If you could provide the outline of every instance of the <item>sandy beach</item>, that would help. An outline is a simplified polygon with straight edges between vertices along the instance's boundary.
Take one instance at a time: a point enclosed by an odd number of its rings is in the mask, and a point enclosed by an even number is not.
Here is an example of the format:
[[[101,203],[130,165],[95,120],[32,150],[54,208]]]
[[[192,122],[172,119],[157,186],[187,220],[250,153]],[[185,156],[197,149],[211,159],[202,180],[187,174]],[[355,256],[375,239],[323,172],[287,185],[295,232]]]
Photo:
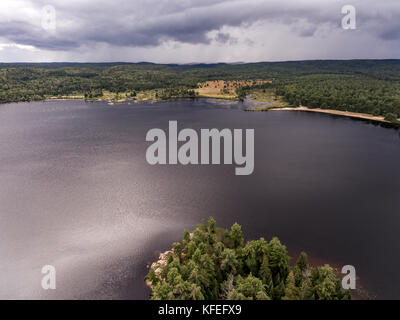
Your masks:
[[[278,108],[272,108],[268,110],[271,111],[300,111],[313,112],[331,114],[349,117],[369,120],[382,122],[387,123],[391,123],[383,118],[385,117],[379,116],[375,116],[368,114],[361,113],[351,112],[336,110],[325,109],[315,108],[310,108],[303,106],[301,106],[296,108],[292,107]]]

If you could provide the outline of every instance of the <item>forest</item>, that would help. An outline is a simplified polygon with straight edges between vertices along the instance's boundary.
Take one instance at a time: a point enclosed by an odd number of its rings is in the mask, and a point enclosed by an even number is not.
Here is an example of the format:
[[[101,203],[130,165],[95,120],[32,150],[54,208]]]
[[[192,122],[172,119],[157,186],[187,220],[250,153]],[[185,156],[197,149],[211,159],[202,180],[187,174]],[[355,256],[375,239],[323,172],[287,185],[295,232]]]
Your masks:
[[[202,223],[197,226],[193,232],[185,231],[181,242],[174,243],[172,250],[160,255],[160,259],[152,265],[146,279],[148,285],[152,288],[151,299],[158,300],[290,300],[351,300],[351,295],[349,291],[342,288],[338,272],[328,265],[313,267],[309,264],[307,254],[302,252],[293,266],[289,265],[290,260],[286,248],[276,237],[268,242],[262,238],[245,243],[240,224],[235,223],[230,230],[217,227],[215,219],[209,218],[208,224]]]
[[[117,96],[123,92],[126,96],[135,97],[137,93],[149,90],[156,90],[153,96],[160,100],[197,97],[194,91],[201,82],[216,80],[257,80],[272,81],[272,83],[263,85],[273,89],[293,106],[303,105],[313,108],[335,109],[384,116],[395,120],[400,117],[400,60],[315,60],[316,61],[268,62],[237,64],[197,64],[189,65],[134,63],[0,63],[0,103],[40,100],[68,96],[90,99],[101,97],[107,92]],[[237,99],[242,101],[251,88],[237,88]]]
[[[288,80],[283,81],[276,87],[276,93],[284,97],[286,101],[295,106],[303,105],[312,108],[332,109],[346,111],[372,114],[378,116],[385,116],[391,113],[396,115],[396,118],[400,117],[400,87],[398,82],[351,75],[312,75],[310,76],[303,76]]]

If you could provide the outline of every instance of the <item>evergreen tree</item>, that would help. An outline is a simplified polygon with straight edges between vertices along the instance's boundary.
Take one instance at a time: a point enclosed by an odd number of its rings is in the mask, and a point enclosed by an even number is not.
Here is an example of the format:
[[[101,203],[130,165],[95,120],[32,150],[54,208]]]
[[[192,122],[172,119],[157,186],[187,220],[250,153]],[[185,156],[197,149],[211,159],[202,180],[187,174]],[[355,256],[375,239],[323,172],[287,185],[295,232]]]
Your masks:
[[[241,227],[239,224],[235,223],[231,228],[230,236],[233,242],[233,243],[234,248],[239,248],[243,247],[244,241],[244,239],[242,233]]]
[[[318,299],[322,300],[333,299],[342,300],[351,299],[349,291],[342,288],[338,277],[334,270],[327,265],[316,268],[311,268],[308,263],[308,259],[306,253],[301,253],[294,267],[290,268],[286,247],[280,243],[279,238],[273,238],[268,244],[263,238],[247,242],[245,246],[241,227],[236,223],[232,226],[230,231],[218,228],[214,219],[210,218],[207,225],[200,223],[191,234],[187,231],[183,232],[183,241],[174,243],[172,253],[162,255],[162,260],[154,263],[146,278],[152,289],[151,299],[193,299],[197,300],[208,299],[250,299],[272,299],[276,300],[283,299],[298,300]]]

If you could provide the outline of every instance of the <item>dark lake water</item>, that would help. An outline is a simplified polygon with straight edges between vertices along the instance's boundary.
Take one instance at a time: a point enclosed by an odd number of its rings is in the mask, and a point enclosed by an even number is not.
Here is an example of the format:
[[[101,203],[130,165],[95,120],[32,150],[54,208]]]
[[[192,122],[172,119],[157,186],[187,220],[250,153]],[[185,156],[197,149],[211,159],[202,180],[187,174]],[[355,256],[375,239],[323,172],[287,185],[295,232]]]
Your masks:
[[[178,101],[155,104],[121,104],[110,106],[105,103],[86,103],[82,101],[55,101],[0,105],[0,298],[56,298],[145,299],[150,294],[142,281],[147,271],[146,266],[157,257],[157,252],[169,249],[172,242],[181,240],[184,228],[190,229],[203,219],[214,216],[220,226],[228,227],[236,221],[241,224],[247,239],[278,236],[294,257],[301,249],[319,261],[340,267],[347,264],[354,265],[364,287],[380,298],[400,298],[400,139],[399,130],[384,128],[368,122],[312,113],[292,112],[243,112],[241,104],[200,101]],[[235,176],[232,165],[173,166],[150,166],[145,159],[147,130],[157,127],[167,129],[169,120],[178,120],[178,128],[255,128],[255,172],[249,176]],[[45,291],[41,288],[41,267],[48,264],[55,265],[57,273],[57,289]]]

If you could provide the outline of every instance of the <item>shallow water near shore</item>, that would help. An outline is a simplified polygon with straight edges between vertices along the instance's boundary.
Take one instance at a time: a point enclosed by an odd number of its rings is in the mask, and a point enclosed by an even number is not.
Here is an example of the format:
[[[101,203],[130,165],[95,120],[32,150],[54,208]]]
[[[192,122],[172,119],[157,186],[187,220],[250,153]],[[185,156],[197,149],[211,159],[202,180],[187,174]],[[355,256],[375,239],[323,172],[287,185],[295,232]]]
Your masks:
[[[111,106],[104,102],[90,102],[66,100],[0,105],[0,298],[11,299],[65,299],[146,299],[150,294],[143,281],[147,271],[146,266],[156,259],[159,252],[169,249],[173,241],[181,240],[184,228],[191,229],[203,219],[213,216],[219,226],[228,227],[236,221],[240,223],[247,239],[278,236],[292,254],[303,250],[316,259],[338,265],[353,264],[367,290],[379,298],[400,298],[400,244],[398,240],[400,229],[399,201],[400,187],[400,141],[399,130],[381,127],[370,122],[314,113],[296,112],[243,112],[241,103],[206,100],[185,100],[148,104],[116,104]],[[255,129],[255,170],[251,176],[235,176],[235,165],[175,165],[151,166],[146,162],[145,153],[149,143],[145,141],[146,132],[153,128],[168,129],[168,120],[178,120],[178,128]],[[41,287],[41,267],[48,264],[55,265],[57,272],[57,289],[44,291]]]

